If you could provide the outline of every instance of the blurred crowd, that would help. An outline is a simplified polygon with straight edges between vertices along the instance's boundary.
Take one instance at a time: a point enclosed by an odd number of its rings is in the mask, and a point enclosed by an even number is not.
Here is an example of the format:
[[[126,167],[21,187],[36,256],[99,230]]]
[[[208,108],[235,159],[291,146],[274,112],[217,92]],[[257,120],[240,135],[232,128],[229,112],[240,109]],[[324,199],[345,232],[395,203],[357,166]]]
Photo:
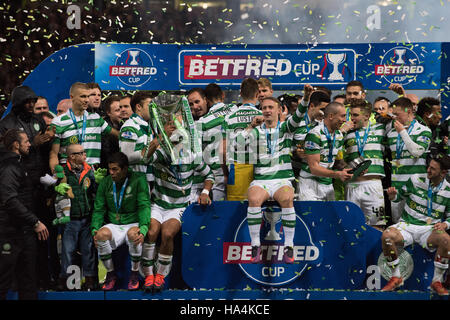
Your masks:
[[[182,6],[179,10],[164,2],[156,4],[145,1],[121,1],[106,1],[100,6],[92,5],[90,1],[78,1],[74,4],[80,8],[81,18],[81,24],[80,29],[69,29],[68,24],[74,23],[67,11],[69,4],[58,3],[53,1],[24,1],[10,2],[0,8],[0,42],[4,44],[0,58],[0,67],[4,76],[0,78],[0,104],[4,109],[9,102],[11,93],[14,87],[18,86],[37,65],[53,53],[61,49],[72,45],[89,42],[164,43],[217,43],[219,30],[211,21],[216,21],[219,14],[226,21],[227,13],[218,8],[209,8],[205,10],[200,7],[194,7]]]

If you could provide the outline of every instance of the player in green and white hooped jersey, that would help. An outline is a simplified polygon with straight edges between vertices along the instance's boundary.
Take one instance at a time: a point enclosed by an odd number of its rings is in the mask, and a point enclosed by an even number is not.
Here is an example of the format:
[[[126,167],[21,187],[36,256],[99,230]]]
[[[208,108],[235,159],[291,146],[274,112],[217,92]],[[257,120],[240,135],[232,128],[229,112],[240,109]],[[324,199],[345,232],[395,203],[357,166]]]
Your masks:
[[[247,127],[255,116],[263,114],[254,106],[258,101],[259,90],[257,81],[252,78],[247,78],[242,81],[240,89],[240,95],[242,99],[242,105],[234,112],[226,116],[222,128],[223,135],[224,173],[227,178],[227,200],[232,201],[241,201],[247,199],[247,190],[253,178],[253,163],[250,158],[254,159],[254,153],[245,141],[238,139],[239,133]]]
[[[304,147],[306,135],[313,128],[321,121],[323,120],[323,110],[330,101],[328,94],[322,91],[315,91],[310,95],[308,107],[299,126],[295,131],[292,146],[293,144],[293,155],[292,164],[295,177],[297,182],[296,185],[297,190],[296,193],[298,196],[298,190],[300,189],[299,178],[302,162],[304,162],[306,157]]]
[[[332,169],[335,163],[337,157],[343,146],[343,135],[339,130],[346,119],[346,112],[345,108],[342,104],[335,102],[331,102],[323,109],[324,115],[324,120],[311,130],[307,135],[305,141],[305,146],[306,162],[302,162],[302,169],[300,173],[299,183],[302,187],[299,191],[299,199],[302,201],[313,201],[334,200],[334,191],[332,179],[339,179],[344,182],[353,176],[347,172],[351,169],[346,169],[335,171]]]
[[[81,144],[84,148],[86,152],[87,158],[86,162],[94,166],[100,163],[101,145],[101,135],[110,133],[118,136],[118,130],[112,128],[96,113],[88,113],[86,110],[88,106],[89,96],[90,91],[87,85],[83,83],[77,82],[71,86],[70,93],[70,97],[72,101],[72,108],[65,113],[53,119],[52,126],[55,127],[55,136],[49,158],[49,163],[50,169],[54,172],[55,166],[59,164],[59,155],[61,158],[61,163],[65,163],[67,158],[66,149],[69,144]]]
[[[434,262],[434,273],[430,288],[440,295],[448,295],[448,291],[442,285],[444,272],[448,270],[450,254],[450,236],[445,231],[450,229],[450,184],[445,178],[450,168],[450,158],[443,154],[438,154],[429,163],[425,177],[419,174],[413,174],[400,189],[393,187],[388,188],[387,192],[390,200],[397,201],[402,198],[406,199],[404,208],[399,222],[387,228],[382,235],[382,249],[389,266],[393,269],[392,276],[382,291],[392,291],[403,284],[403,279],[400,272],[398,250],[416,242],[424,248],[432,252],[436,251]]]
[[[347,164],[356,159],[361,157],[372,162],[366,173],[356,178],[355,181],[347,183],[345,192],[346,200],[353,202],[360,207],[365,216],[366,223],[375,227],[386,224],[384,205],[384,201],[383,188],[381,179],[385,176],[384,169],[384,146],[385,128],[384,124],[371,124],[369,120],[372,112],[372,107],[370,103],[364,100],[355,100],[350,105],[351,120],[353,124],[353,130],[350,130],[344,137],[344,145],[345,151],[344,160]]]
[[[222,166],[222,126],[227,115],[237,110],[237,106],[233,104],[224,104],[225,95],[221,88],[216,83],[211,83],[204,90],[207,101],[210,107],[208,113],[199,119],[198,122],[202,138],[203,154],[203,158],[205,162],[211,169],[213,171],[215,180],[212,192],[213,199],[214,201],[226,199],[226,192],[223,169]],[[204,184],[200,183],[198,187],[202,188]],[[194,180],[199,176],[196,173]],[[202,190],[200,189],[198,193]]]
[[[151,101],[151,96],[145,92],[136,92],[131,99],[131,106],[133,113],[129,119],[122,125],[119,136],[119,143],[120,151],[127,155],[132,171],[141,172],[145,174],[149,183],[153,181],[152,167],[148,163],[150,159],[149,157],[154,151],[158,145],[157,139],[154,139],[148,122],[150,118],[149,105]]]
[[[204,205],[212,204],[208,194],[212,188],[214,178],[210,169],[204,162],[196,163],[194,160],[194,156],[189,149],[184,149],[183,154],[178,164],[168,163],[162,148],[158,148],[152,156],[151,162],[153,165],[155,180],[155,187],[153,188],[151,197],[152,203],[151,209],[152,213],[150,228],[143,247],[143,264],[144,274],[146,277],[144,287],[145,291],[161,291],[164,285],[164,277],[169,274],[171,267],[174,244],[173,242],[174,238],[181,228],[181,218],[185,208],[189,205],[191,197],[191,189],[194,173],[194,171],[200,171],[205,177],[203,190],[199,198],[198,203]],[[161,234],[161,243],[156,260],[155,244],[159,234]],[[165,128],[167,135],[170,136],[173,131]]]
[[[281,103],[275,97],[267,97],[262,100],[260,105],[263,115],[254,117],[250,125],[241,134],[245,139],[248,135],[250,144],[256,142],[256,162],[254,168],[254,178],[248,190],[248,203],[247,220],[251,239],[252,253],[251,261],[255,263],[259,261],[261,252],[260,233],[260,227],[262,220],[262,214],[261,207],[263,203],[271,198],[279,203],[281,209],[283,229],[285,237],[284,242],[284,255],[283,260],[287,263],[294,263],[293,245],[296,217],[293,203],[294,191],[291,181],[294,177],[291,163],[290,154],[293,135],[302,118],[296,112],[285,121],[281,123],[280,118],[282,111]]]
[[[426,160],[427,154],[431,140],[431,130],[427,127],[419,123],[414,117],[413,106],[412,102],[407,98],[402,97],[395,100],[392,104],[393,109],[393,114],[395,118],[392,129],[386,133],[387,137],[387,144],[391,150],[392,158],[392,185],[398,189],[402,187],[412,174],[421,174],[424,178],[426,175]],[[402,201],[397,203],[391,202],[392,223],[396,223],[400,218],[404,202]]]

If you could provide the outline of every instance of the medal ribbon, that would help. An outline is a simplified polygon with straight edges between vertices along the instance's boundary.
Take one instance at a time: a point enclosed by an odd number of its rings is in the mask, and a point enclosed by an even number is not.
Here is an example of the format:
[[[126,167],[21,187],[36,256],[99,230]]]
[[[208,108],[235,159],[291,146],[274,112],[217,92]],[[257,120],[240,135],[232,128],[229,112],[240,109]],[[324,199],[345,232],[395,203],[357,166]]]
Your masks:
[[[116,184],[117,183],[113,182],[113,190],[114,202],[116,210],[116,213],[118,213],[121,207],[125,190],[127,185],[128,179],[128,177],[127,177],[123,185],[122,185],[119,197],[119,199],[117,199],[117,195]]]
[[[432,205],[434,194],[437,194],[442,186],[444,181],[443,179],[440,184],[435,188],[432,187],[431,183],[430,181],[428,189],[427,206],[427,214],[430,218],[432,215]]]
[[[82,127],[81,136],[80,134],[76,118],[72,110],[73,109],[69,109],[69,113],[73,123],[77,131],[77,134],[79,142],[81,145],[84,141],[86,132],[87,120],[87,118],[85,112],[83,115],[83,123]]]
[[[305,120],[306,128],[308,134],[310,130],[310,124],[311,122],[309,117],[307,113],[306,113],[304,118]]]
[[[396,144],[396,158],[400,160],[401,156],[404,146],[404,142],[401,138],[401,136],[402,135],[398,134]],[[410,134],[416,121],[417,120],[413,120],[407,130],[408,135]]]
[[[359,131],[355,131],[356,140],[358,147],[358,149],[360,156],[364,157],[364,147],[367,141],[368,135],[370,128],[370,123],[369,123],[366,129],[364,135],[362,143],[360,138]]]
[[[273,155],[275,152],[277,146],[279,135],[279,129],[280,121],[278,121],[277,126],[274,133],[275,137],[274,149],[273,147],[272,149],[272,143],[273,141],[270,132],[268,131],[266,126],[264,122],[264,126],[267,144],[268,149],[270,154]]]
[[[328,130],[325,124],[324,125],[324,130],[326,137],[328,141],[329,149],[328,162],[331,163],[333,162],[333,151],[335,144],[336,135],[337,134],[333,133],[333,140],[331,139],[331,135]]]

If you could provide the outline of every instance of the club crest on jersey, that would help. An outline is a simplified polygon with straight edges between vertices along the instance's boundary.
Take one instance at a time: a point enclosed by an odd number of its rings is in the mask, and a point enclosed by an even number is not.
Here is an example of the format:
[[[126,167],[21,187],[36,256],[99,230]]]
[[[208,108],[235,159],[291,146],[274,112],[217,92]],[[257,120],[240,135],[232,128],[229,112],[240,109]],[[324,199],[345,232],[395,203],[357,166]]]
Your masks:
[[[275,206],[273,207],[262,208],[263,214],[263,222],[260,229],[261,249],[261,261],[258,263],[251,263],[251,245],[247,222],[246,218],[241,222],[236,231],[233,242],[225,242],[223,245],[223,264],[237,264],[247,277],[258,283],[263,285],[278,286],[284,285],[293,281],[302,275],[307,270],[308,266],[320,264],[322,257],[322,253],[321,246],[316,246],[312,238],[308,227],[300,217],[296,214],[296,224],[294,240],[294,257],[295,261],[292,265],[283,263],[284,245],[284,233],[281,218],[281,208]]]

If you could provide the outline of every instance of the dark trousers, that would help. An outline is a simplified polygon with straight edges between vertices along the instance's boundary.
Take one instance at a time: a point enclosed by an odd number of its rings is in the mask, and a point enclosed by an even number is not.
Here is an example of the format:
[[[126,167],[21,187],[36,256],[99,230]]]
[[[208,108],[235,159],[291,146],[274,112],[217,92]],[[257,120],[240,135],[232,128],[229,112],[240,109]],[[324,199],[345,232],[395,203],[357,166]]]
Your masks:
[[[39,241],[37,251],[37,276],[38,286],[43,290],[49,289],[51,281],[58,278],[60,268],[60,264],[56,246],[57,229],[52,225],[52,221],[55,217],[53,206],[49,208],[46,204],[46,201],[49,195],[41,188],[36,188],[33,194],[33,202],[34,204],[33,211],[39,219],[47,228],[49,232],[49,238],[45,241]]]
[[[34,231],[30,231],[17,238],[11,239],[0,238],[0,300],[5,300],[8,290],[12,289],[13,279],[15,279],[17,286],[19,300],[37,300],[37,284],[36,263],[37,241],[36,235]]]
[[[81,254],[81,258],[83,271],[83,275],[92,277],[96,276],[95,259],[95,253],[93,239],[90,230],[90,220],[86,218],[81,220],[73,220],[67,223],[64,228],[64,232],[62,238],[61,268],[61,278],[68,278],[67,269],[70,265],[74,264],[73,257],[74,254],[79,247]]]

